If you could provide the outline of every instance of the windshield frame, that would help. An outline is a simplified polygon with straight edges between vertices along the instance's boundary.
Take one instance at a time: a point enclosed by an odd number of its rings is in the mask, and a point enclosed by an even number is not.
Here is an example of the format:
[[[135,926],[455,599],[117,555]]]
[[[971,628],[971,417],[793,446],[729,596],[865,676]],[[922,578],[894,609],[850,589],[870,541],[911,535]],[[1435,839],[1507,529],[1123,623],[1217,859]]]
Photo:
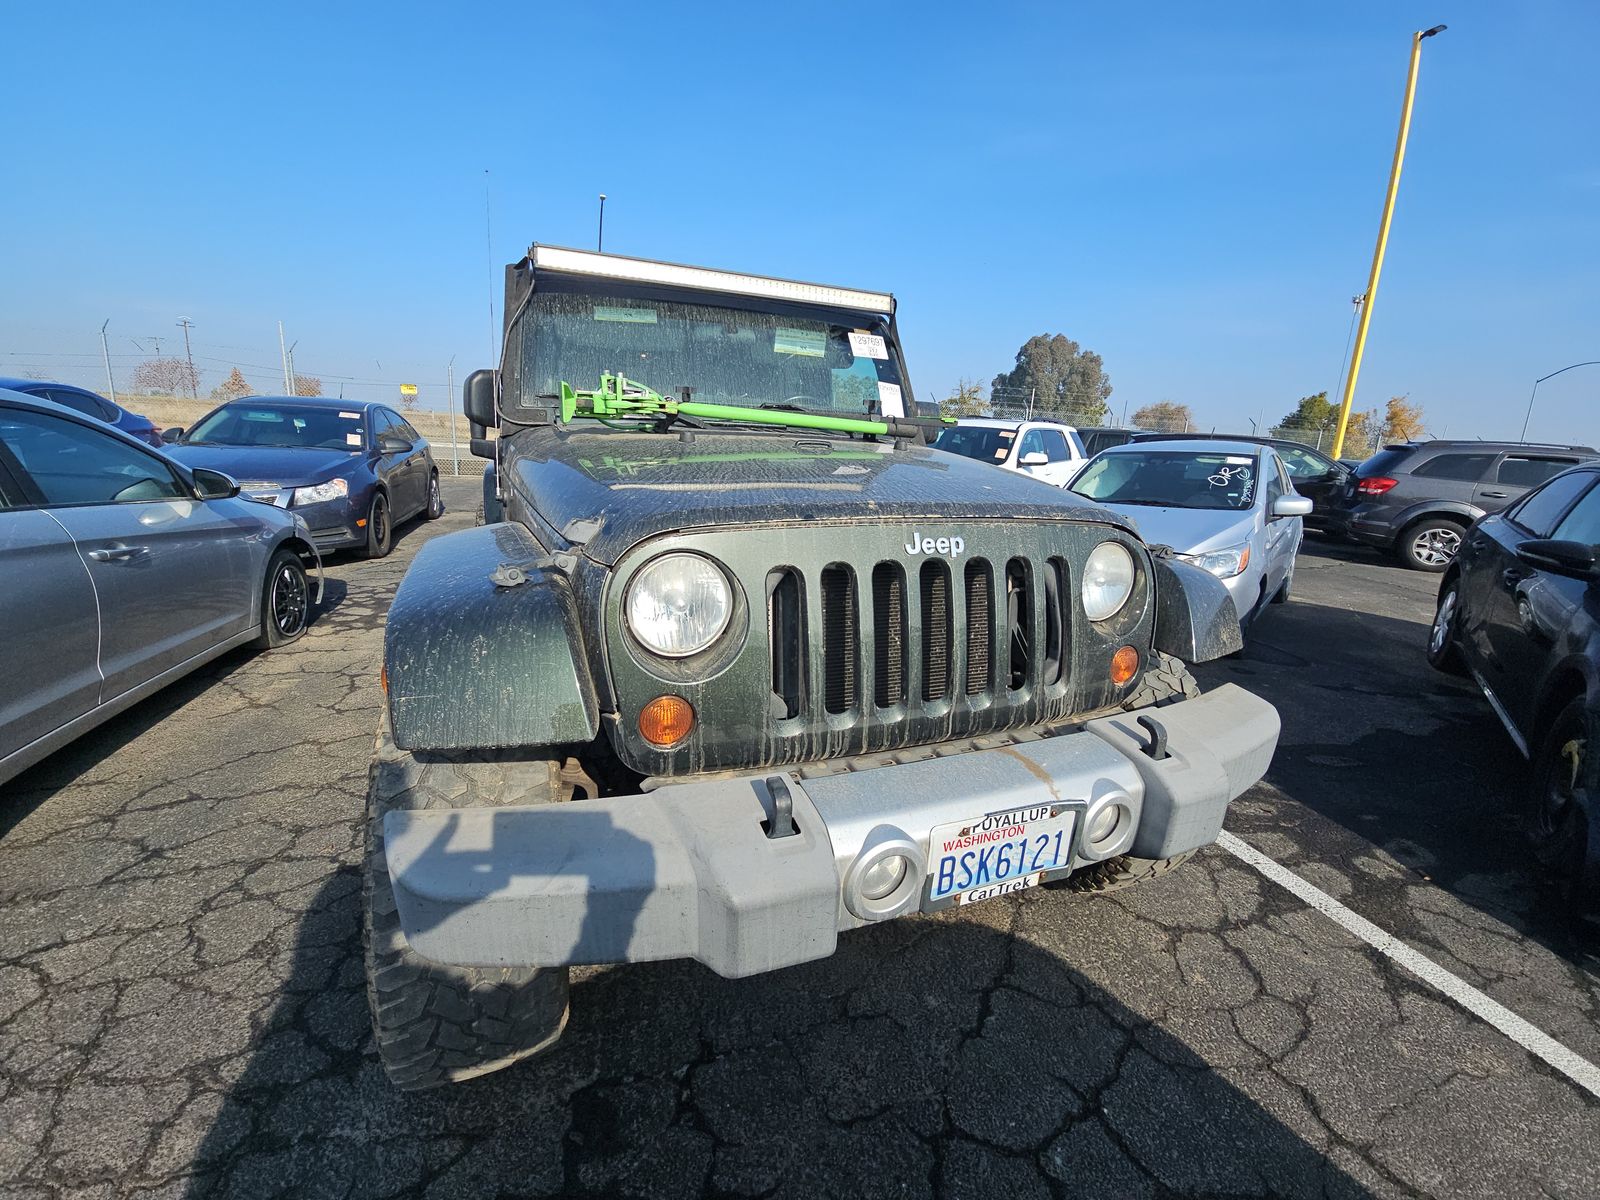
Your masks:
[[[1104,451],[1092,458],[1067,486],[1067,490],[1093,503],[1110,506],[1157,507],[1193,512],[1210,512],[1240,514],[1252,513],[1258,507],[1270,481],[1264,480],[1261,447],[1254,447],[1252,453],[1214,449],[1162,449],[1159,442],[1143,443],[1130,443],[1129,448],[1117,447]],[[1248,459],[1254,474],[1250,487],[1249,500],[1238,505],[1203,505],[1165,500],[1098,497],[1081,490],[1080,486],[1099,463],[1134,457],[1180,459]]]
[[[229,401],[208,412],[186,430],[177,444],[228,449],[318,450],[360,454],[365,453],[373,444],[372,422],[365,404],[353,403],[342,407],[281,402],[264,399],[252,404],[248,397]],[[323,412],[336,414],[341,411],[359,413],[358,426],[362,439],[361,446],[346,444],[335,446],[307,443],[216,441],[194,437],[195,432],[230,410],[243,408],[272,410],[282,414],[297,412]]]
[[[893,315],[731,293],[540,271],[535,286],[528,289],[507,325],[501,371],[500,408],[506,418],[519,424],[553,424],[560,411],[556,399],[536,393],[533,327],[539,316],[534,306],[540,295],[556,294],[589,296],[597,300],[630,300],[725,309],[735,312],[819,322],[844,328],[864,330],[883,337],[893,373],[898,375],[904,413],[908,417],[924,416],[917,407]],[[865,414],[825,408],[809,408],[802,411],[825,416],[881,421],[881,410],[875,406]],[[659,394],[672,401],[673,382],[628,374],[628,379],[654,389],[667,388]],[[566,379],[567,384],[578,390],[596,387],[600,380]],[[774,396],[761,402],[780,405],[787,397]]]

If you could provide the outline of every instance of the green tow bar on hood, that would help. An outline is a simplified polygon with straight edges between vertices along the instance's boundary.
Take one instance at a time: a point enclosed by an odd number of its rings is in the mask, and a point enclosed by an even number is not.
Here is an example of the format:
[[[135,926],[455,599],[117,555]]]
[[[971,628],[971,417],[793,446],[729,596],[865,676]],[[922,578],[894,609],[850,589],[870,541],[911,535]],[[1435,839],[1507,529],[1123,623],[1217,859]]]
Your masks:
[[[600,388],[590,391],[575,391],[564,380],[560,385],[561,420],[568,422],[579,416],[622,419],[682,416],[854,434],[905,437],[928,441],[953,420],[943,419],[901,418],[871,419],[833,416],[785,410],[755,408],[669,399],[639,383],[608,372],[602,374]]]

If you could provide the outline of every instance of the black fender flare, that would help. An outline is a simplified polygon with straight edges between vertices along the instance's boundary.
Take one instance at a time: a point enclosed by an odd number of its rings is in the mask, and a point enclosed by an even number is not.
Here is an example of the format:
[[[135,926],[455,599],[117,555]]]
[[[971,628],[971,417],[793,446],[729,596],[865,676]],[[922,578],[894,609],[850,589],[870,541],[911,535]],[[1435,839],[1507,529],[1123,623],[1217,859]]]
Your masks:
[[[394,741],[404,750],[427,750],[561,746],[591,742],[598,731],[598,704],[572,585],[525,528],[498,522],[431,539],[420,549],[397,590],[385,630],[384,677]]]
[[[1214,660],[1240,650],[1243,645],[1239,614],[1225,585],[1208,571],[1175,558],[1158,556],[1153,559],[1156,589],[1154,648],[1191,664]]]

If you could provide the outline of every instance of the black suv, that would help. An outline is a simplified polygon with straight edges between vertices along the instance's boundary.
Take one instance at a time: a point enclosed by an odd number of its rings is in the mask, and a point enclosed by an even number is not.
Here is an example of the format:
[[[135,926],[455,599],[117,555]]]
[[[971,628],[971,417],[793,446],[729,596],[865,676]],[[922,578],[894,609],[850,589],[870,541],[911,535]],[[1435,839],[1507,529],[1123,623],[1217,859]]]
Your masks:
[[[1307,529],[1330,532],[1335,523],[1332,507],[1343,489],[1350,472],[1348,467],[1309,445],[1291,439],[1232,434],[1156,433],[1140,433],[1129,439],[1136,442],[1179,439],[1190,440],[1199,438],[1252,443],[1274,447],[1289,473],[1297,493],[1313,501],[1313,512],[1303,519]]]
[[[1583,463],[1600,460],[1600,453],[1589,447],[1530,443],[1434,440],[1388,445],[1352,471],[1334,500],[1334,529],[1358,541],[1396,553],[1405,564],[1420,571],[1441,572],[1453,561],[1468,527],[1481,517],[1504,510],[1531,489],[1564,470]]]

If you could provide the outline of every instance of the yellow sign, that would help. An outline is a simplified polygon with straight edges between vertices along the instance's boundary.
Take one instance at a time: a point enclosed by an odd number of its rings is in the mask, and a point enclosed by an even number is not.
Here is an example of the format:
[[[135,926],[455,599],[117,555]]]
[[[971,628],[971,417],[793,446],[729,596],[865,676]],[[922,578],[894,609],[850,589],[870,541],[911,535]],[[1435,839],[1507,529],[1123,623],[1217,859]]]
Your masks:
[[[418,393],[418,386],[414,384],[400,384],[400,394],[404,396],[416,396]]]

